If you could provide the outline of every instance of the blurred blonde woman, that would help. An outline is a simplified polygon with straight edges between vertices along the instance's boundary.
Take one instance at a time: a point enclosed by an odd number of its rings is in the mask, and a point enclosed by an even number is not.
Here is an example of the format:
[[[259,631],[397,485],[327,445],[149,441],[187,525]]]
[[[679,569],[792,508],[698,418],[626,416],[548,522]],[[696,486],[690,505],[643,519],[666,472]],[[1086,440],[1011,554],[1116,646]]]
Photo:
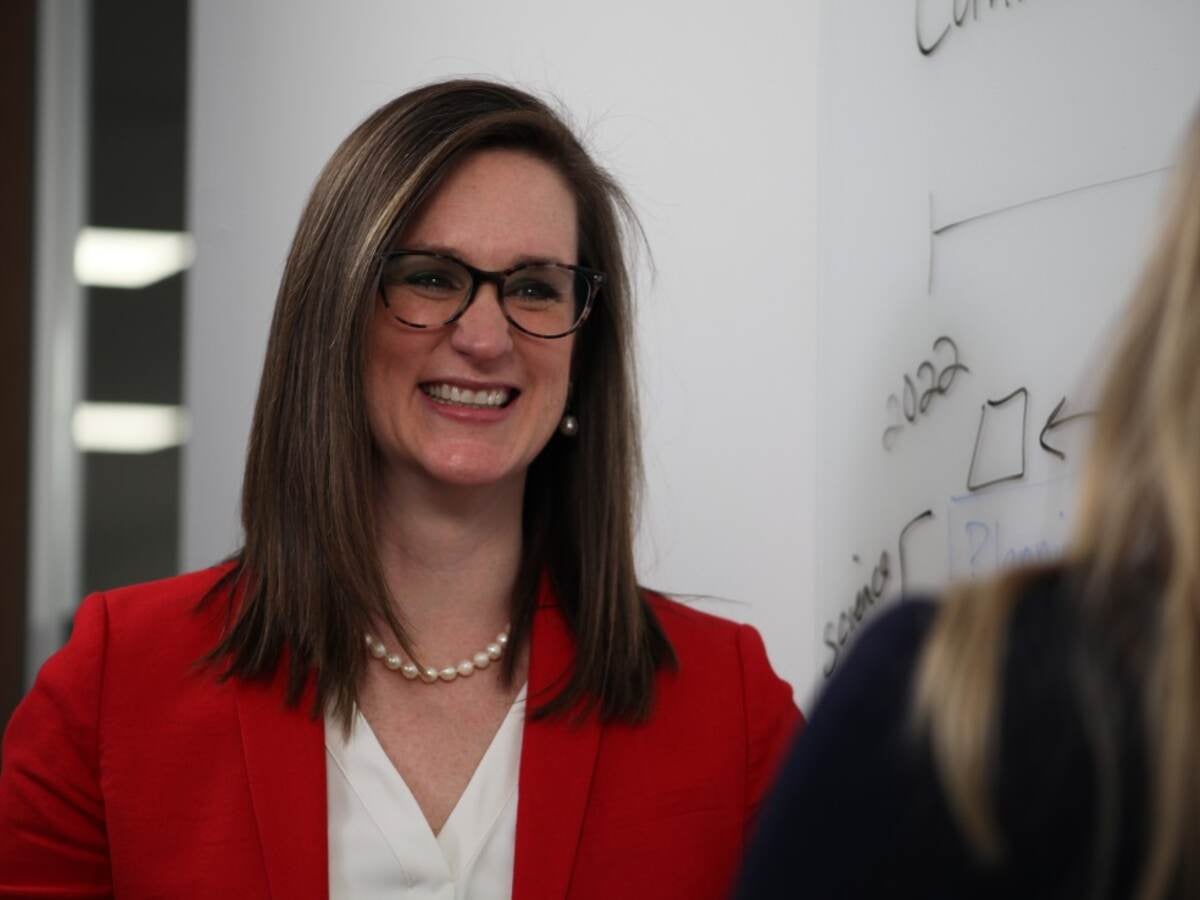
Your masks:
[[[1076,541],[1061,564],[1006,572],[990,581],[952,589],[943,604],[908,602],[897,605],[868,633],[826,693],[788,761],[742,875],[741,897],[815,897],[1135,897],[1147,900],[1200,894],[1200,118],[1193,125],[1175,176],[1174,205],[1127,314],[1096,418]]]

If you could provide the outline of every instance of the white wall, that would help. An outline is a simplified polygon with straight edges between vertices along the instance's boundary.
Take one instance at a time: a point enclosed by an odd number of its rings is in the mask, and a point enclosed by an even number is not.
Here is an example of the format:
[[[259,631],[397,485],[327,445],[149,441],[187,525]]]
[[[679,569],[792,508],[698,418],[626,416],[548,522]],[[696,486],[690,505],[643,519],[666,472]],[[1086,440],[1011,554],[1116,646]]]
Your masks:
[[[816,280],[817,16],[815,0],[615,2],[601,5],[545,0],[502,3],[278,0],[195,2],[189,209],[199,257],[188,283],[186,388],[194,429],[185,457],[182,559],[188,568],[209,564],[238,546],[237,505],[244,449],[273,300],[290,237],[310,185],[335,145],[373,108],[419,83],[449,75],[492,75],[561,99],[582,127],[591,148],[628,188],[645,225],[658,275],[642,292],[639,334],[648,489],[638,550],[644,582],[669,592],[715,595],[733,602],[701,601],[702,607],[759,625],[777,669],[799,687],[810,683],[819,651],[804,637],[812,633]]]

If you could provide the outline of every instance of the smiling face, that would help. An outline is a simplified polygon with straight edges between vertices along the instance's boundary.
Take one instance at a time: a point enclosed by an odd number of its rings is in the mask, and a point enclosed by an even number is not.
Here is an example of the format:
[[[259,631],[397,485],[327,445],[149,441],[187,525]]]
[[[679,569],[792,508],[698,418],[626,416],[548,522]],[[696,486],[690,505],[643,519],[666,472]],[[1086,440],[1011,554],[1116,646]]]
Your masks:
[[[550,340],[528,336],[511,327],[501,312],[494,284],[480,285],[473,303],[457,321],[441,328],[415,329],[397,321],[377,297],[369,330],[364,375],[368,419],[389,479],[417,479],[457,486],[486,485],[524,477],[525,471],[553,434],[566,405],[574,335]],[[478,150],[456,166],[398,239],[395,247],[449,254],[481,270],[503,270],[531,260],[576,264],[577,228],[575,203],[568,183],[554,166],[521,150]]]

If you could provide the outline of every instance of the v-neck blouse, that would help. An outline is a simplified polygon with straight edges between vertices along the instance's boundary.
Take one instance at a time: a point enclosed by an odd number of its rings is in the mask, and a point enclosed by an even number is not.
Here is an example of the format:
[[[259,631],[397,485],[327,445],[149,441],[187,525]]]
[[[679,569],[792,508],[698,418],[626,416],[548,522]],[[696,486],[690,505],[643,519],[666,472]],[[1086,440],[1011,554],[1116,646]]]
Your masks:
[[[387,756],[365,718],[357,711],[349,739],[345,738],[339,724],[327,718],[325,724],[328,812],[329,900],[377,900],[403,898],[418,900],[511,900],[515,842],[518,776],[524,719],[526,690],[523,686],[439,834],[435,836],[407,784]]]

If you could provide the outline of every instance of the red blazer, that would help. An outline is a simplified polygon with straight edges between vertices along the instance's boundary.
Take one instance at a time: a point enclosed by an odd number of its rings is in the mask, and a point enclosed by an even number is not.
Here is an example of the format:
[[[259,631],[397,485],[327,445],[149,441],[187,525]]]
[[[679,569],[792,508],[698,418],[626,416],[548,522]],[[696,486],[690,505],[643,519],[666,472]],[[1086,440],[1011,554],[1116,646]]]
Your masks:
[[[216,681],[213,670],[194,665],[218,640],[222,603],[196,614],[196,602],[223,570],[210,570],[91,596],[79,608],[70,642],[47,662],[7,728],[0,771],[0,896],[323,900],[328,896],[324,723],[311,717],[311,687],[298,709],[284,707],[282,677],[269,682]],[[520,770],[513,893],[515,900],[651,897],[693,900],[724,897],[740,860],[749,822],[799,719],[790,687],[771,671],[756,631],[655,597],[650,601],[680,659],[678,673],[659,673],[654,714],[642,725],[532,721],[525,724]],[[573,642],[553,596],[543,588],[532,627],[528,692],[533,696],[556,680],[571,663]]]

